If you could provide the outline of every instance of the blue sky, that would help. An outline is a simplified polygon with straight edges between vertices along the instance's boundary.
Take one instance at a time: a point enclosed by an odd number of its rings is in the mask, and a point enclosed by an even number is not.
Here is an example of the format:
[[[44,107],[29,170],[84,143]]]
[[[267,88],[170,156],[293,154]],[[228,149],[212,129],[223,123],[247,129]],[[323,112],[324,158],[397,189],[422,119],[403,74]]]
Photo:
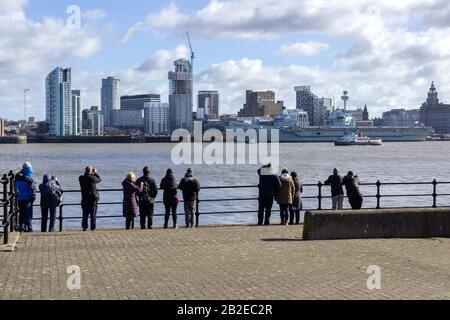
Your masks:
[[[391,108],[417,108],[424,100],[431,81],[435,80],[442,101],[450,100],[449,75],[445,71],[450,65],[450,8],[445,0],[405,0],[400,3],[384,0],[373,1],[267,0],[209,0],[193,1],[131,0],[127,1],[85,0],[72,1],[58,0],[18,0],[14,2],[0,0],[0,66],[0,117],[19,118],[23,115],[23,88],[31,88],[29,114],[41,119],[45,116],[45,102],[44,81],[46,75],[56,66],[70,66],[73,70],[73,87],[82,90],[84,108],[99,104],[101,77],[112,75],[121,79],[122,94],[153,92],[162,94],[162,100],[167,101],[168,82],[167,73],[172,67],[172,60],[189,54],[184,32],[189,31],[197,58],[195,62],[195,90],[218,89],[221,95],[221,113],[237,112],[244,102],[245,89],[272,90],[292,108],[295,104],[294,86],[311,85],[314,92],[320,96],[339,98],[343,89],[350,92],[350,105],[354,107],[368,106],[373,115],[378,115]],[[67,7],[74,4],[81,9],[81,29],[67,29]]]

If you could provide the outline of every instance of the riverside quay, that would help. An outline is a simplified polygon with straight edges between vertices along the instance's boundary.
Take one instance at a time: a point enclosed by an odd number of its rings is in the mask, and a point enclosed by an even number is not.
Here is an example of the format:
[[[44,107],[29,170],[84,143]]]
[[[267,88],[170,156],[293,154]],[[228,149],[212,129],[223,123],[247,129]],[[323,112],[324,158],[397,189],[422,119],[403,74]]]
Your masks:
[[[449,299],[450,295],[447,285],[450,281],[450,209],[436,205],[439,199],[450,195],[438,190],[450,182],[430,181],[405,183],[381,182],[367,183],[375,192],[364,197],[375,199],[376,207],[357,210],[325,210],[322,203],[327,197],[324,184],[305,184],[303,188],[316,189],[316,195],[310,197],[317,205],[305,209],[304,223],[297,225],[279,225],[275,220],[272,226],[240,225],[203,225],[199,223],[198,228],[163,229],[157,226],[152,230],[125,230],[101,228],[102,222],[119,217],[112,210],[109,216],[99,216],[98,231],[88,232],[64,229],[65,221],[82,217],[65,217],[64,208],[80,204],[61,203],[58,208],[58,233],[19,233],[17,227],[19,212],[14,171],[2,176],[0,204],[3,209],[2,232],[2,245],[0,255],[0,299],[162,299],[166,300],[219,299],[225,300],[242,299],[268,300],[275,299]],[[383,200],[389,197],[424,197],[424,207],[384,208]],[[406,194],[384,194],[382,189],[392,185],[400,185],[419,184],[430,190],[426,193]],[[201,189],[254,188],[258,186],[209,186]],[[226,212],[207,212],[199,214],[200,222],[203,215],[226,215],[240,210],[230,210]],[[235,197],[235,208],[239,208],[240,197]],[[103,193],[124,191],[123,190],[98,190]],[[245,215],[257,215],[254,211],[240,212]],[[199,208],[209,199],[199,200]],[[68,194],[80,190],[67,190]]]

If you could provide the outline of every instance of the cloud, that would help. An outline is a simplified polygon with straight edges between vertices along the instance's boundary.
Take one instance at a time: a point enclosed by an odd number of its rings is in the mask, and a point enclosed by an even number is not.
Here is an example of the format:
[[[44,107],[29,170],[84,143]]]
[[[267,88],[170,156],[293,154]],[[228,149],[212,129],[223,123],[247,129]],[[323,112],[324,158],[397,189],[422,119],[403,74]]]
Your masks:
[[[299,55],[312,56],[329,49],[329,44],[325,43],[313,41],[309,41],[307,42],[300,42],[288,45],[287,44],[283,45],[277,50],[277,54],[283,56],[292,56]]]
[[[0,82],[0,116],[20,117],[22,113],[23,97],[22,88],[31,88],[32,100],[30,97],[29,113],[35,114],[41,118],[43,113],[44,94],[44,83],[45,75],[58,65],[63,65],[67,59],[88,59],[101,50],[102,42],[100,37],[86,25],[78,29],[67,28],[65,21],[48,17],[40,21],[35,21],[28,18],[23,9],[28,1],[10,1],[0,0],[0,80],[6,80]]]

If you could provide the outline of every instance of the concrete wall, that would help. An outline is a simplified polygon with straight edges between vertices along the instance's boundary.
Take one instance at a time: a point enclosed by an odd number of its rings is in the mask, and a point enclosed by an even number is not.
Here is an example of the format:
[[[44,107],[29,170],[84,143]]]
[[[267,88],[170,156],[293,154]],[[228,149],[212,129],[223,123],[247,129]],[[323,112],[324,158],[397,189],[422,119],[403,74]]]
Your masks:
[[[357,211],[348,210],[346,211],[306,211],[303,233],[303,240],[357,239],[382,238],[418,238],[441,237],[450,237],[450,208],[426,209],[417,209],[404,208],[400,209],[365,209]]]

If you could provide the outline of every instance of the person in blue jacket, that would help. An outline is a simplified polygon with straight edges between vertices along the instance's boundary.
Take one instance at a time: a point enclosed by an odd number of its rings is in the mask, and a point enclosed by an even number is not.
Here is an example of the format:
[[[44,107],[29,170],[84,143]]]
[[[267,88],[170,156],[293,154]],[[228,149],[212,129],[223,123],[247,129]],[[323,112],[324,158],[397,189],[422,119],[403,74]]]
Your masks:
[[[15,182],[16,190],[18,193],[19,219],[19,232],[33,232],[33,227],[32,223],[33,219],[33,204],[36,198],[36,186],[35,182],[32,177],[33,172],[32,165],[28,162],[23,164],[22,170],[15,176]]]

